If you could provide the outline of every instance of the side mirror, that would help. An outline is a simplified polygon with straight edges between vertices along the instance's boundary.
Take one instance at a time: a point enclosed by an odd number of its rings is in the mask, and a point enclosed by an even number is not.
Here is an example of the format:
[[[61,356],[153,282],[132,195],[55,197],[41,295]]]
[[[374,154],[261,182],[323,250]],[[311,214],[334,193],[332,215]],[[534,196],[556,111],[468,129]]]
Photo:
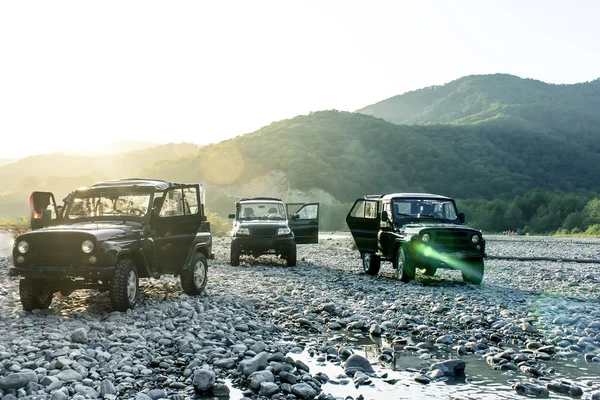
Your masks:
[[[232,219],[235,218],[235,214],[230,214],[229,213],[228,218]]]
[[[465,222],[465,214],[463,213],[459,213],[458,217],[460,222],[463,223]]]
[[[383,210],[385,211],[382,211],[381,216],[381,221],[383,222],[387,222],[389,220],[389,216],[387,210]]]
[[[300,215],[296,213],[292,215],[290,219],[290,220],[297,221],[300,217],[298,216]]]

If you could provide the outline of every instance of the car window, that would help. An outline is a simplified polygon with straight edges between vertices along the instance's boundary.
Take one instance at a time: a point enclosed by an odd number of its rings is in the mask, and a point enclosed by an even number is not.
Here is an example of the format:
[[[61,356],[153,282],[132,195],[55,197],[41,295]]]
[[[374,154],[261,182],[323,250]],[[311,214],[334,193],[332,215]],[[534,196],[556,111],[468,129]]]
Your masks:
[[[195,187],[189,187],[183,189],[185,212],[187,214],[196,214],[199,212],[197,191]]]
[[[238,219],[244,220],[257,219],[284,220],[286,217],[285,209],[283,203],[271,202],[245,202],[239,204],[238,211]]]
[[[179,216],[184,215],[183,204],[183,192],[180,190],[169,190],[165,195],[163,204],[159,214],[160,217],[164,217]]]
[[[358,200],[350,212],[350,217],[362,218],[366,218],[373,219],[377,218],[377,202],[372,200]]]
[[[318,217],[318,207],[316,204],[312,204],[303,207],[299,210],[297,212],[299,219],[303,220],[312,219],[317,219]]]

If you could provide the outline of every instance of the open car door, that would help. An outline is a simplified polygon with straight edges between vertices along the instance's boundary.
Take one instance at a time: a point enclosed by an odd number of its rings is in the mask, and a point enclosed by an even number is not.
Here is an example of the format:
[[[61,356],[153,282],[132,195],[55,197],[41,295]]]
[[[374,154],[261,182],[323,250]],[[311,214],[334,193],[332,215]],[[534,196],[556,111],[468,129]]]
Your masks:
[[[318,243],[319,221],[319,203],[311,203],[305,204],[293,203],[289,203],[285,205],[288,212],[288,225],[293,232],[295,237],[296,244],[311,244]]]
[[[32,230],[34,230],[55,224],[61,218],[60,211],[57,207],[54,195],[50,192],[43,192],[33,191],[30,196],[30,221]]]
[[[380,226],[380,222],[378,218],[378,200],[359,199],[354,204],[347,216],[346,221],[357,246],[361,253],[377,253],[378,249],[377,237]]]
[[[155,253],[155,260],[161,272],[166,273],[178,273],[183,268],[192,245],[203,219],[203,210],[201,206],[199,184],[193,185],[181,185],[167,190],[160,201],[154,200],[157,208],[152,210],[151,227],[154,233]]]

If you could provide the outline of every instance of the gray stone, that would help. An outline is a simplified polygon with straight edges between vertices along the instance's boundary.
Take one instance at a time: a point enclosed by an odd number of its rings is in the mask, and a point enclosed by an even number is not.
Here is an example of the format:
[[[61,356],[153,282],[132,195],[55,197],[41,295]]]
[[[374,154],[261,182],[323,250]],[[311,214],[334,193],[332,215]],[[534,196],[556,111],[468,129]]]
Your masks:
[[[25,387],[28,383],[32,382],[37,383],[38,381],[37,375],[32,371],[28,372],[24,372],[12,373],[0,379],[0,388],[5,390],[10,389],[17,389]]]
[[[280,388],[279,387],[276,383],[270,382],[262,382],[260,385],[259,391],[258,392],[260,396],[269,397],[269,398],[273,396],[275,394],[280,392]]]
[[[249,360],[243,360],[239,365],[238,369],[247,377],[254,372],[261,370],[266,368],[268,364],[268,352],[261,352],[251,359]]]
[[[53,392],[50,398],[50,400],[66,400],[70,397],[68,395],[63,392],[59,390],[57,390]]]
[[[76,393],[80,394],[88,398],[95,399],[99,398],[99,395],[94,388],[86,386],[82,384],[76,384],[74,388]]]
[[[313,387],[306,383],[298,383],[300,384],[296,384],[291,387],[291,393],[297,397],[301,399],[312,399],[318,394],[317,392]]]
[[[150,396],[153,400],[164,399],[168,398],[168,396],[164,390],[158,389],[153,389],[148,392],[149,398]]]
[[[530,383],[526,382],[518,382],[513,385],[513,389],[520,395],[525,396],[530,396],[540,398],[545,398],[549,397],[549,392],[545,387]]]
[[[83,344],[88,343],[88,339],[87,334],[84,328],[78,328],[71,333],[71,341],[75,343],[81,343]]]
[[[344,364],[344,368],[347,374],[352,375],[357,371],[368,373],[373,373],[375,372],[370,363],[368,359],[361,355],[357,354],[353,354],[348,358]]]
[[[220,383],[216,383],[213,388],[212,392],[213,396],[218,397],[229,397],[230,391],[229,387],[227,385]]]
[[[135,398],[135,400],[152,400],[152,398],[147,395],[148,394],[142,393],[138,393]]]
[[[271,371],[265,370],[261,370],[263,371],[258,371],[253,373],[248,376],[247,381],[248,386],[253,390],[256,391],[260,389],[261,383],[266,382],[274,382],[275,380],[273,375]]]
[[[215,383],[216,379],[216,374],[211,370],[201,369],[194,372],[192,383],[196,391],[202,393],[211,391]]]
[[[59,380],[67,382],[76,381],[81,381],[83,378],[81,374],[71,369],[66,369],[68,370],[63,370],[59,372],[56,376]]]
[[[111,381],[107,379],[105,379],[101,382],[100,389],[100,395],[103,399],[106,395],[116,395],[117,391],[115,387]]]
[[[430,368],[430,371],[437,369],[441,370],[445,376],[464,376],[465,370],[466,365],[464,361],[459,359],[454,359],[450,360],[445,360],[441,362],[433,364]]]

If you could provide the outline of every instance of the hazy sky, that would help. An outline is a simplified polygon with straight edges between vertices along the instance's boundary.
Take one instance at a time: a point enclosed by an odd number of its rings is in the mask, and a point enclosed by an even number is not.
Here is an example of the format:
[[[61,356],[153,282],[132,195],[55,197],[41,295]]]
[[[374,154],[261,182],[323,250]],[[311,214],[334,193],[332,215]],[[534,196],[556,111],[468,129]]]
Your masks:
[[[531,0],[415,1],[325,1],[147,1],[4,1],[0,2],[0,158],[14,158],[38,153],[89,147],[115,141],[191,142],[206,144],[253,131],[272,122],[323,109],[354,110],[392,96],[423,87],[445,83],[465,75],[503,72],[554,83],[574,83],[600,78],[600,1],[535,1]]]

